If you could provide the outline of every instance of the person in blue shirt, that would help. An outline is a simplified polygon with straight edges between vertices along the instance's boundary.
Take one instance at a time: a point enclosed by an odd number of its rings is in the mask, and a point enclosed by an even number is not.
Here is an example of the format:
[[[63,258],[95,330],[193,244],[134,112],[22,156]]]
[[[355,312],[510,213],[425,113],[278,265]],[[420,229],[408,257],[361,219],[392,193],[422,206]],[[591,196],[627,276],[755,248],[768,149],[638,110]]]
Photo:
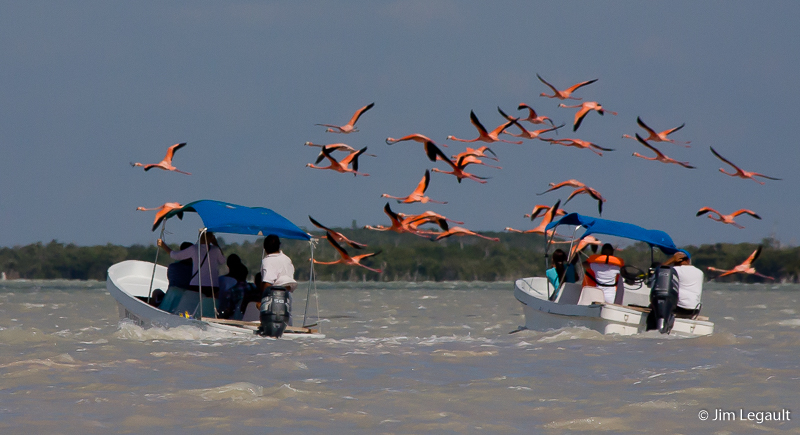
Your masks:
[[[560,284],[563,282],[567,282],[572,283],[577,282],[577,275],[575,270],[574,263],[578,256],[576,255],[575,260],[571,263],[567,264],[567,255],[562,249],[557,249],[552,253],[553,267],[547,270],[546,271],[546,276],[555,289],[549,299],[554,301],[557,297],[560,289]]]

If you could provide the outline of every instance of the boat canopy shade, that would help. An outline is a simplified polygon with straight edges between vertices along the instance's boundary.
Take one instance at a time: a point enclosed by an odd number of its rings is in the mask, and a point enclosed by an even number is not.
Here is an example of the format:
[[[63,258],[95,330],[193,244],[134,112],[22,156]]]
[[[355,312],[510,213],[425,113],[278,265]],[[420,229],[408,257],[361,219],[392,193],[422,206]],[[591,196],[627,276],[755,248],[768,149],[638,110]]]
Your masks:
[[[200,200],[187,204],[183,208],[172,210],[164,218],[168,219],[180,213],[196,212],[202,220],[207,231],[225,233],[266,236],[273,233],[281,238],[303,240],[310,240],[310,235],[282,216],[270,209],[259,207],[249,207],[212,200]]]
[[[546,229],[549,230],[560,225],[568,225],[581,226],[587,229],[581,238],[594,234],[601,234],[621,237],[647,243],[648,245],[657,247],[667,255],[671,255],[677,252],[677,248],[669,235],[662,231],[656,230],[649,230],[632,224],[591,217],[585,216],[575,213],[571,213],[547,225]]]

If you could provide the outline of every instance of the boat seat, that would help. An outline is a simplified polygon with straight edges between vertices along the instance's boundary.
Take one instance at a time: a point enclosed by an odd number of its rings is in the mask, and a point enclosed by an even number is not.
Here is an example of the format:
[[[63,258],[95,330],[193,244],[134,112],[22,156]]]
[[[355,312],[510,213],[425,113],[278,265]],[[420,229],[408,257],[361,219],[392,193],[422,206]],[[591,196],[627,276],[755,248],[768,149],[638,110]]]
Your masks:
[[[604,293],[600,288],[587,286],[582,288],[579,300],[577,301],[577,305],[590,305],[595,302],[601,303],[605,302]]]
[[[560,294],[556,302],[559,304],[563,304],[576,305],[580,297],[581,291],[581,283],[564,283],[560,291]]]

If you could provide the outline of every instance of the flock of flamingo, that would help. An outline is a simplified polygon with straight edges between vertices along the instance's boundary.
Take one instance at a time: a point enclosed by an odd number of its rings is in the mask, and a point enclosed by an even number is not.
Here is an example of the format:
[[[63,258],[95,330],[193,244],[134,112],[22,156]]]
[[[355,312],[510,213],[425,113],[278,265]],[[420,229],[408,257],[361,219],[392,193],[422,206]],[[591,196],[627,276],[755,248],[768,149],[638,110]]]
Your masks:
[[[517,110],[528,112],[526,117],[511,117],[498,107],[498,111],[505,121],[491,131],[485,128],[473,111],[470,112],[470,121],[479,135],[472,139],[463,139],[450,135],[445,140],[468,143],[476,142],[522,144],[524,140],[537,139],[551,144],[590,150],[599,156],[614,150],[577,138],[548,138],[540,135],[559,131],[565,124],[556,126],[550,117],[539,115],[530,105],[522,103]],[[499,161],[497,155],[487,145],[476,148],[467,147],[465,151],[448,157],[434,141],[425,135],[414,133],[396,139],[389,136],[385,141],[388,146],[404,141],[421,143],[426,156],[433,163],[442,162],[449,170],[437,168],[425,169],[422,179],[408,196],[395,196],[383,193],[381,197],[393,199],[402,204],[419,203],[447,204],[447,201],[434,200],[425,195],[431,181],[431,171],[455,176],[458,182],[467,179],[484,184],[489,180],[466,171],[468,165],[480,165],[496,169],[501,167],[488,164],[486,160]],[[409,233],[435,241],[454,236],[470,236],[499,241],[459,226],[450,226],[448,222],[460,225],[464,224],[431,211],[416,215],[394,212],[387,202],[383,209],[390,221],[390,225],[364,226],[369,230]],[[305,167],[361,176],[370,176],[359,170],[359,157],[376,155],[366,153],[367,147],[356,149],[344,143],[320,144],[305,142],[305,146],[318,147],[320,151],[314,163],[308,163]],[[657,133],[637,116],[637,123],[648,136],[623,134],[622,138],[633,139],[656,155],[652,157],[633,152],[634,157],[695,169],[689,162],[678,161],[667,156],[650,143],[668,143],[690,148],[689,142],[678,142],[668,136],[683,128],[685,124]],[[367,245],[353,241],[309,216],[311,223],[325,232],[324,236],[340,256],[337,261],[325,262],[314,259],[317,264],[341,264],[358,266],[380,273],[380,269],[372,268],[360,263],[364,259],[378,255],[381,251],[359,255],[350,255],[341,245],[361,250]],[[554,230],[546,231],[546,226],[558,216],[566,214],[558,200],[553,206],[537,205],[525,217],[533,221],[541,216],[542,220],[532,229],[522,230],[506,227],[505,231],[552,236]],[[597,202],[599,216],[606,200],[597,190],[575,179],[571,179],[557,183],[550,183],[548,189],[536,195],[543,195],[562,188],[573,188],[564,205],[578,195],[586,194]],[[560,108],[578,109],[574,115],[572,132],[576,132],[590,113],[618,115],[597,102],[591,101],[574,105],[558,104]],[[695,216],[705,215],[713,220],[740,228],[745,228],[734,221],[735,217],[746,214],[756,219],[762,218],[752,210],[742,209],[726,215],[709,207],[702,207]],[[582,100],[572,95],[580,88],[595,83],[597,79],[581,82],[561,91],[537,74],[537,78],[551,90],[553,94],[541,93],[541,97],[563,100]],[[365,113],[374,107],[373,102],[356,111],[345,125],[321,124],[328,133],[349,134],[358,132],[356,124]],[[170,146],[162,162],[153,164],[131,163],[132,167],[143,167],[145,172],[154,168],[191,175],[176,168],[172,163],[175,153],[187,144],[180,143]],[[714,156],[734,169],[732,173],[720,168],[723,174],[744,179],[751,179],[763,185],[756,177],[771,180],[781,180],[760,173],[743,170],[710,147]],[[721,277],[736,273],[745,273],[769,279],[774,279],[758,273],[751,265],[761,253],[760,246],[744,262],[729,270],[724,270],[708,267],[708,271],[719,272]],[[155,208],[138,207],[137,210],[157,211],[152,229],[156,229],[169,211],[183,207],[178,203],[167,203]],[[601,241],[589,236],[573,247],[570,257],[590,245],[601,245]],[[521,122],[547,127],[529,131]],[[436,225],[435,230],[420,228],[426,224]],[[518,138],[523,140],[505,140],[501,135]],[[341,158],[334,157],[334,152],[345,153]],[[316,166],[324,160],[328,161],[328,166]]]

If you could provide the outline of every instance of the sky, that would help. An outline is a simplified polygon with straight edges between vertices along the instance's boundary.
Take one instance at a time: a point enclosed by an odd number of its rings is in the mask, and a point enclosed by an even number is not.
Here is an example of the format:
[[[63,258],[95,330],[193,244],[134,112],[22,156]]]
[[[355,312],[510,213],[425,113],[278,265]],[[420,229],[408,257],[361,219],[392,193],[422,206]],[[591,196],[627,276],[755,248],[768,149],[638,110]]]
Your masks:
[[[668,232],[678,245],[753,242],[774,235],[782,244],[797,245],[799,147],[794,133],[800,96],[800,33],[796,27],[800,2],[661,1],[657,2],[307,1],[306,2],[232,1],[50,2],[20,1],[0,2],[0,247],[56,240],[80,245],[154,243],[153,213],[134,209],[206,199],[271,208],[302,227],[310,227],[307,216],[334,227],[388,224],[381,193],[404,197],[414,189],[426,169],[447,167],[427,161],[420,143],[385,144],[384,139],[418,132],[432,138],[449,156],[474,145],[445,140],[448,135],[471,139],[478,135],[468,120],[471,109],[489,130],[504,122],[496,108],[516,116],[523,101],[559,123],[567,123],[557,137],[585,139],[616,151],[598,154],[530,139],[522,144],[487,144],[498,154],[500,170],[471,165],[472,173],[490,178],[485,185],[434,172],[427,195],[449,204],[391,204],[393,210],[412,214],[431,209],[478,231],[501,231],[507,226],[526,230],[536,225],[522,217],[536,205],[567,200],[567,188],[537,197],[549,184],[575,178],[600,191],[606,199],[602,216]],[[378,156],[359,158],[359,169],[371,176],[360,177],[304,167],[315,159],[319,149],[303,146],[306,141],[323,144],[343,142]],[[642,145],[620,136],[640,132],[637,116],[659,132],[686,123],[672,138],[691,142],[691,149],[667,143],[653,144],[668,156],[696,165],[696,170],[635,158],[633,152],[650,155]],[[618,116],[590,113],[576,133],[569,128],[575,110],[556,107],[561,101],[538,96],[549,89],[535,78],[537,73],[560,89],[592,78],[598,81],[575,92],[584,101],[597,101]],[[743,168],[783,179],[763,184],[722,175],[717,168],[729,168],[711,154],[709,146]],[[704,205],[728,213],[748,207],[764,218],[737,217],[744,230],[694,215]],[[187,142],[172,162],[192,175],[130,167],[130,162],[157,163],[172,143]],[[167,223],[167,241],[194,240],[202,222],[194,215]],[[359,132],[346,135],[327,133],[316,123],[344,124],[360,106],[376,103],[358,122]],[[597,203],[584,194],[567,203],[567,211],[597,216]]]

